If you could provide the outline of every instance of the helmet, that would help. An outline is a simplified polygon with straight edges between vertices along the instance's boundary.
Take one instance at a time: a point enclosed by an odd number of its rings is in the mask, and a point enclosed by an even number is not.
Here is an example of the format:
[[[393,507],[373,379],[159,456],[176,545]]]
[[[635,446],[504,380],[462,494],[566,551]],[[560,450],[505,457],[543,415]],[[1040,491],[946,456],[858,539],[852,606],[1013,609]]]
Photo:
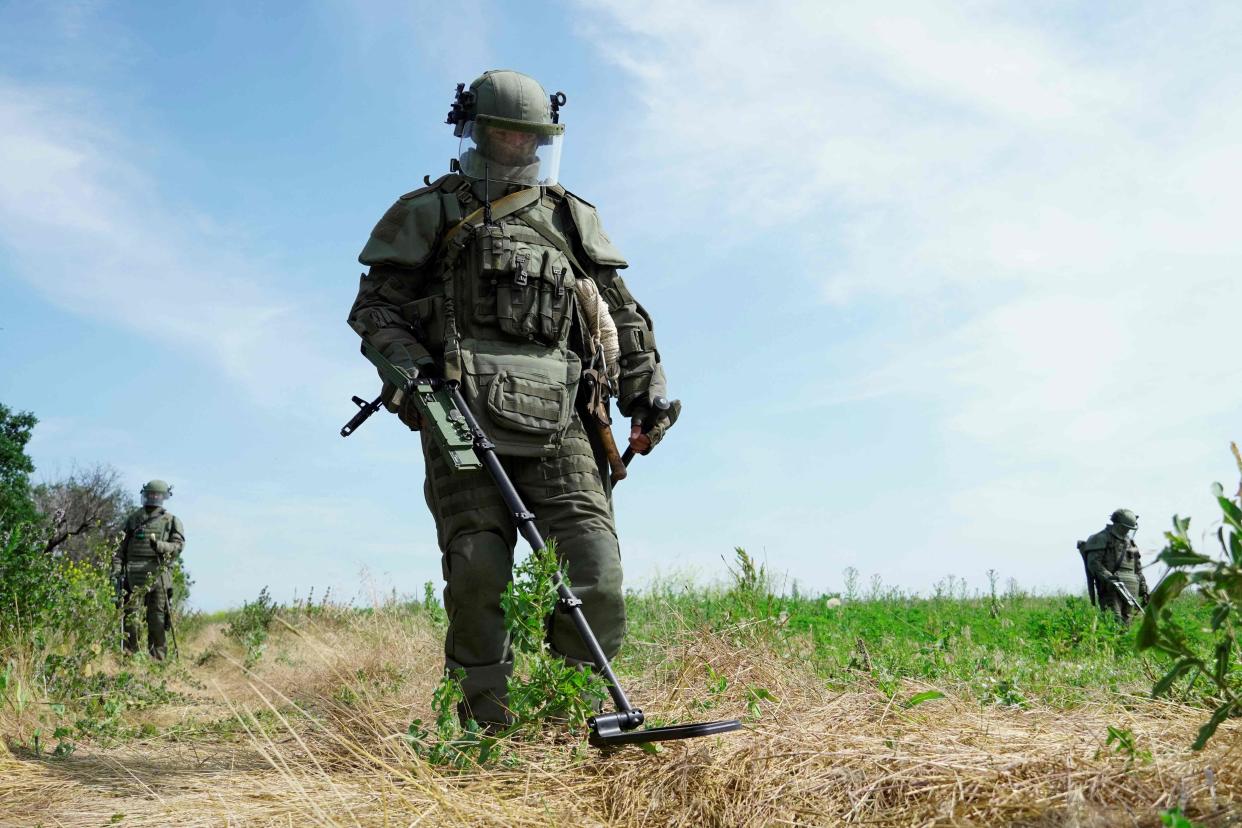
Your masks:
[[[1138,528],[1138,516],[1132,511],[1128,509],[1118,509],[1111,514],[1110,518],[1111,522],[1125,527],[1126,529],[1133,530]]]
[[[559,123],[559,109],[567,100],[561,91],[550,97],[536,80],[519,72],[508,70],[488,70],[467,88],[458,83],[456,97],[445,122],[454,125],[454,135],[460,138],[457,168],[469,178],[505,181],[529,186],[555,184],[557,180],[564,125]]]
[[[165,481],[158,479],[153,479],[145,484],[141,490],[143,506],[160,506],[168,498],[172,496],[172,486]]]

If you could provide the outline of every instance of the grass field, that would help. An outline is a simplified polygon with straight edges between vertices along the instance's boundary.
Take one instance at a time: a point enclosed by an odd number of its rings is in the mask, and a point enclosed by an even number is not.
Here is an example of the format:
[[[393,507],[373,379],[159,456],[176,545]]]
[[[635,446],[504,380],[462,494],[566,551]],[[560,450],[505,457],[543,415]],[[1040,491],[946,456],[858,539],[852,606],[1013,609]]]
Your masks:
[[[1180,688],[1171,700],[1153,701],[1149,692],[1166,665],[1134,651],[1131,634],[1103,621],[1082,597],[1026,595],[1014,587],[973,596],[949,578],[931,596],[910,597],[875,583],[861,589],[848,574],[844,596],[774,595],[763,572],[740,558],[731,585],[710,588],[665,581],[629,598],[630,634],[617,667],[631,697],[660,723],[740,717],[744,731],[645,750],[633,747],[601,752],[585,745],[583,734],[549,724],[499,742],[484,765],[430,761],[425,734],[409,725],[434,720],[431,699],[441,675],[442,611],[431,601],[384,600],[362,609],[323,603],[277,608],[263,601],[240,612],[184,620],[179,661],[164,668],[139,659],[121,664],[104,651],[90,668],[96,690],[75,698],[48,699],[21,650],[10,649],[0,690],[0,826],[354,825],[687,825],[1223,825],[1237,822],[1242,768],[1239,727],[1228,721],[1203,752],[1187,749],[1206,713],[1197,689]],[[1207,620],[1197,598],[1183,595],[1174,608],[1193,627]]]

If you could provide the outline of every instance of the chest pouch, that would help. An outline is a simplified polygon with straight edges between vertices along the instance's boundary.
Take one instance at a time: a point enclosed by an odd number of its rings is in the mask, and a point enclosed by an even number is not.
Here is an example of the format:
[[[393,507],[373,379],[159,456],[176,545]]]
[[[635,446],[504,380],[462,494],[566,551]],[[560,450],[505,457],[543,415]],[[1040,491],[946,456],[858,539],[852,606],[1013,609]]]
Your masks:
[[[555,453],[571,421],[581,368],[580,360],[572,351],[557,347],[549,348],[532,343],[492,342],[467,338],[461,344],[463,394],[501,455],[542,457]]]
[[[484,325],[493,324],[503,336],[548,345],[557,345],[565,342],[572,319],[574,278],[568,262],[560,251],[546,245],[539,234],[518,222],[512,221],[479,228],[474,237],[476,272],[468,291],[473,297],[473,321]]]

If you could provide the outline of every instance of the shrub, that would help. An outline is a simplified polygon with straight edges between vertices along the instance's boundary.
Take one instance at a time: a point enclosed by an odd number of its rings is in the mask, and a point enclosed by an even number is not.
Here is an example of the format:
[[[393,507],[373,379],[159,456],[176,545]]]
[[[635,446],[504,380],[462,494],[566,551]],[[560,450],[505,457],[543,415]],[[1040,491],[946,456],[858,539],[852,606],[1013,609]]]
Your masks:
[[[268,588],[264,586],[255,600],[246,602],[241,609],[237,611],[225,630],[225,635],[240,644],[245,650],[245,663],[247,667],[252,666],[261,658],[265,648],[270,627],[278,611],[278,607],[268,592]]]
[[[1220,558],[1212,558],[1195,550],[1188,534],[1190,519],[1173,516],[1173,529],[1165,533],[1166,545],[1157,558],[1171,569],[1152,592],[1138,636],[1139,649],[1156,649],[1174,659],[1173,667],[1152,687],[1153,697],[1169,693],[1180,679],[1189,676],[1188,684],[1193,685],[1203,678],[1212,689],[1214,710],[1191,747],[1196,750],[1202,749],[1224,720],[1242,715],[1242,671],[1238,662],[1235,617],[1242,602],[1242,489],[1235,498],[1228,497],[1218,482],[1212,489],[1222,513],[1222,523],[1215,535],[1222,549]],[[1169,604],[1188,587],[1195,587],[1212,608],[1210,627],[1212,638],[1205,644],[1200,643],[1176,620]],[[1242,473],[1242,459],[1235,444],[1234,453]]]

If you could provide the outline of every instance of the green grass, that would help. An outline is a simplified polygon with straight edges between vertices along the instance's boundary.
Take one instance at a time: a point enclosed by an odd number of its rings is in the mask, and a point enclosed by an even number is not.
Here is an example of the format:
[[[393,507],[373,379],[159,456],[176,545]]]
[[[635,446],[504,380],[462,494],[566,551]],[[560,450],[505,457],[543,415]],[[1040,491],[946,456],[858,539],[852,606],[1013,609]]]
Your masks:
[[[1034,702],[1068,709],[1108,694],[1147,696],[1164,669],[1163,662],[1135,651],[1136,624],[1126,630],[1098,612],[1083,595],[1030,595],[1014,588],[1003,594],[967,595],[961,582],[949,578],[928,598],[874,584],[866,597],[772,595],[761,571],[750,585],[735,571],[733,585],[713,588],[675,583],[659,584],[627,596],[631,644],[617,665],[627,671],[640,671],[644,659],[661,657],[637,642],[666,640],[679,627],[704,627],[735,636],[740,647],[758,637],[772,641],[782,655],[810,662],[830,687],[844,689],[865,681],[895,694],[902,680],[915,680],[969,695],[981,703],[1022,706]],[[1173,610],[1185,628],[1205,637],[1211,610],[1198,596],[1187,595],[1175,602]],[[1196,703],[1196,693],[1183,690],[1177,699]],[[841,601],[840,606],[829,607],[830,597]]]

